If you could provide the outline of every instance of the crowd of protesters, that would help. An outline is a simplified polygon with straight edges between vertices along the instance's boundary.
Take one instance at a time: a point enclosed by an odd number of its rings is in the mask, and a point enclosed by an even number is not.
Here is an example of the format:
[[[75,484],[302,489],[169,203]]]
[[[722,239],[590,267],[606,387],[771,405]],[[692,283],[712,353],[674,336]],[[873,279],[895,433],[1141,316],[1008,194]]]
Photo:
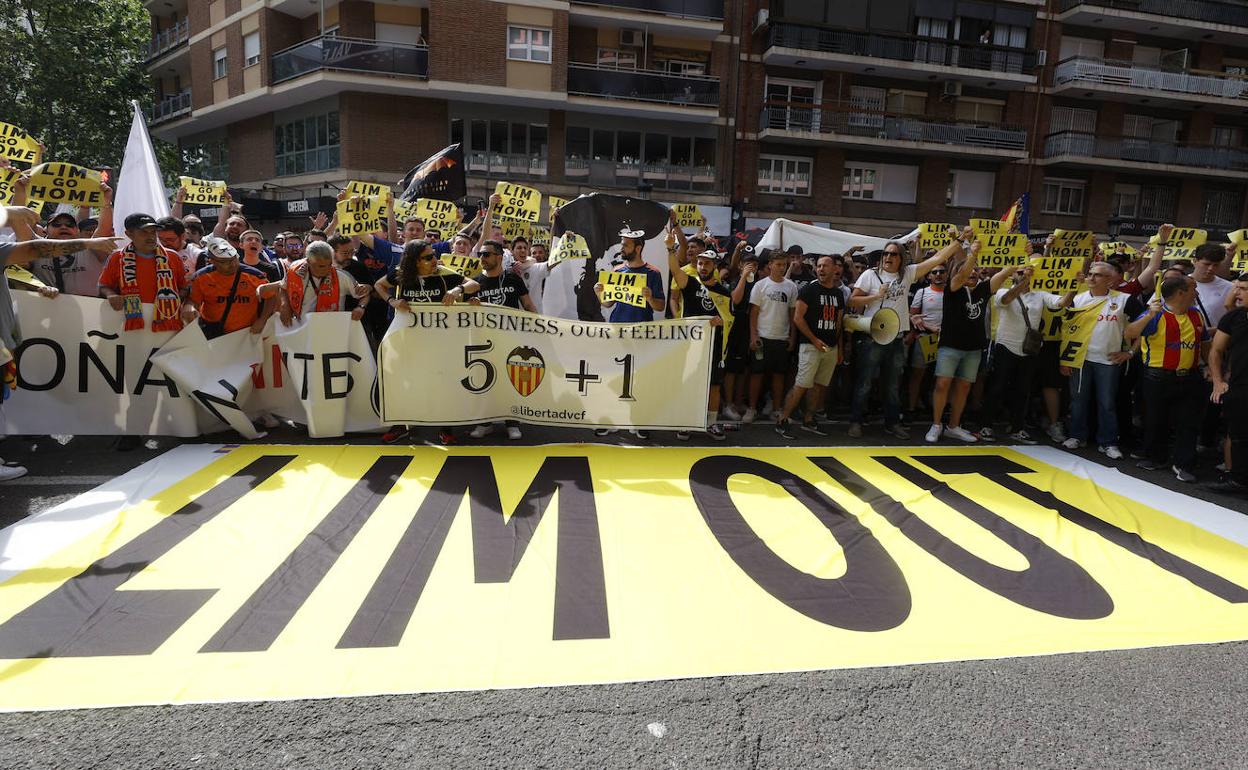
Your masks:
[[[1103,457],[1194,483],[1201,474],[1219,492],[1248,492],[1248,275],[1230,275],[1228,246],[1210,243],[1196,249],[1192,259],[1167,263],[1161,258],[1171,225],[1137,255],[1099,252],[1084,268],[1082,290],[1061,295],[1033,289],[1031,268],[984,269],[977,262],[978,245],[968,228],[942,250],[919,253],[914,244],[894,240],[875,253],[856,247],[839,254],[807,254],[799,248],[758,252],[742,239],[722,248],[708,232],[687,236],[673,221],[666,238],[670,280],[642,257],[643,233],[622,229],[618,270],[645,273],[645,307],[603,303],[606,321],[625,324],[660,317],[709,317],[716,332],[712,387],[707,399],[707,438],[722,441],[729,430],[758,430],[762,421],[783,438],[830,436],[838,422],[848,437],[924,442],[1055,444],[1070,450],[1095,447]],[[214,223],[183,214],[180,192],[170,217],[131,214],[124,222],[125,247],[116,248],[108,199],[95,220],[60,211],[41,224],[25,206],[24,181],[19,178],[7,213],[14,238],[0,246],[0,260],[27,266],[49,299],[61,292],[105,298],[131,329],[145,324],[142,305],[151,303],[153,329],[174,329],[197,322],[209,337],[246,329],[259,334],[273,313],[285,324],[313,312],[348,311],[376,346],[393,315],[418,302],[496,304],[541,313],[549,249],[522,236],[506,239],[495,217],[496,195],[457,233],[434,233],[419,218],[389,219],[383,231],[350,238],[337,234],[336,221],[318,213],[305,231],[263,235],[229,199]],[[1083,363],[1076,369],[1062,365],[1057,342],[1040,333],[1043,314],[1100,303]],[[0,348],[14,349],[20,332],[7,286],[0,282]],[[898,330],[885,339],[846,319],[895,312]],[[441,265],[447,254],[480,258],[480,273],[466,277]],[[382,438],[391,443],[409,437],[408,428],[395,425]],[[481,440],[498,427],[485,423],[466,435]],[[509,439],[521,438],[519,424],[504,424]],[[11,465],[0,467],[0,480],[21,474]],[[438,440],[452,444],[458,437],[445,427]]]

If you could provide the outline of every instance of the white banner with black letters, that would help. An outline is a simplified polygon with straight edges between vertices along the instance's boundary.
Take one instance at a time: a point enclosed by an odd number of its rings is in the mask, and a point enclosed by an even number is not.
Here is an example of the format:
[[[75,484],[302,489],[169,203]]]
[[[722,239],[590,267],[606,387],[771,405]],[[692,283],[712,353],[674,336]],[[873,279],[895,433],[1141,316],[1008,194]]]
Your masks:
[[[501,307],[412,305],[412,313],[398,313],[381,344],[378,359],[382,423],[446,426],[510,419],[533,424],[683,430],[704,430],[711,368],[712,336],[708,318],[629,324],[583,322],[528,313]]]

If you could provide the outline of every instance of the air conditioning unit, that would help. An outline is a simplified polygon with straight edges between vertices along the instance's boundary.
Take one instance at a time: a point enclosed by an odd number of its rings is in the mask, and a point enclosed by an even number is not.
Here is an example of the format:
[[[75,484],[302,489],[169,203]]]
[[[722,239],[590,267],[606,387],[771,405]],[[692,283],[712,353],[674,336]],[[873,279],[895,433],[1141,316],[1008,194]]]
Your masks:
[[[962,96],[962,83],[958,81],[947,81],[943,83],[942,97],[947,98],[954,98]]]
[[[644,30],[638,29],[620,29],[620,45],[624,47],[644,47],[645,39],[645,34]]]
[[[754,27],[754,31],[757,31],[766,25],[769,20],[769,9],[765,8],[760,8],[757,12]]]

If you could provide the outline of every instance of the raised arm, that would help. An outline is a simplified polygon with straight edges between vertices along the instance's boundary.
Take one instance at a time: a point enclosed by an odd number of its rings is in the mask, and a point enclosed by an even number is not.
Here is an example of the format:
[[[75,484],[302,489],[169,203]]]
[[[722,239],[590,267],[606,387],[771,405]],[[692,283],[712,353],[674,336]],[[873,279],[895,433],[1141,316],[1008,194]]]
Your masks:
[[[971,273],[975,269],[977,262],[977,256],[979,249],[979,241],[972,242],[970,252],[960,265],[958,271],[951,276],[949,287],[950,291],[960,291],[965,285]]]
[[[960,238],[956,228],[950,226],[949,233],[952,237],[951,243],[931,257],[917,264],[915,277],[916,281],[926,276],[928,272],[937,266],[945,263],[955,256],[964,252],[962,245],[963,240],[971,240],[972,232],[969,227],[964,228]]]

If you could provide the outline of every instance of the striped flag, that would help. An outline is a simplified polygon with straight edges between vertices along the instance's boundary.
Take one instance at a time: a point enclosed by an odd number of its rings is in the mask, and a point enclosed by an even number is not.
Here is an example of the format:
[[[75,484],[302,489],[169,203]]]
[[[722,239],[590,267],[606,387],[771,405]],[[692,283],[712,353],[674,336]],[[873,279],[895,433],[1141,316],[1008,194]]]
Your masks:
[[[1007,232],[1029,234],[1029,193],[1024,192],[1015,202],[1001,219]]]

